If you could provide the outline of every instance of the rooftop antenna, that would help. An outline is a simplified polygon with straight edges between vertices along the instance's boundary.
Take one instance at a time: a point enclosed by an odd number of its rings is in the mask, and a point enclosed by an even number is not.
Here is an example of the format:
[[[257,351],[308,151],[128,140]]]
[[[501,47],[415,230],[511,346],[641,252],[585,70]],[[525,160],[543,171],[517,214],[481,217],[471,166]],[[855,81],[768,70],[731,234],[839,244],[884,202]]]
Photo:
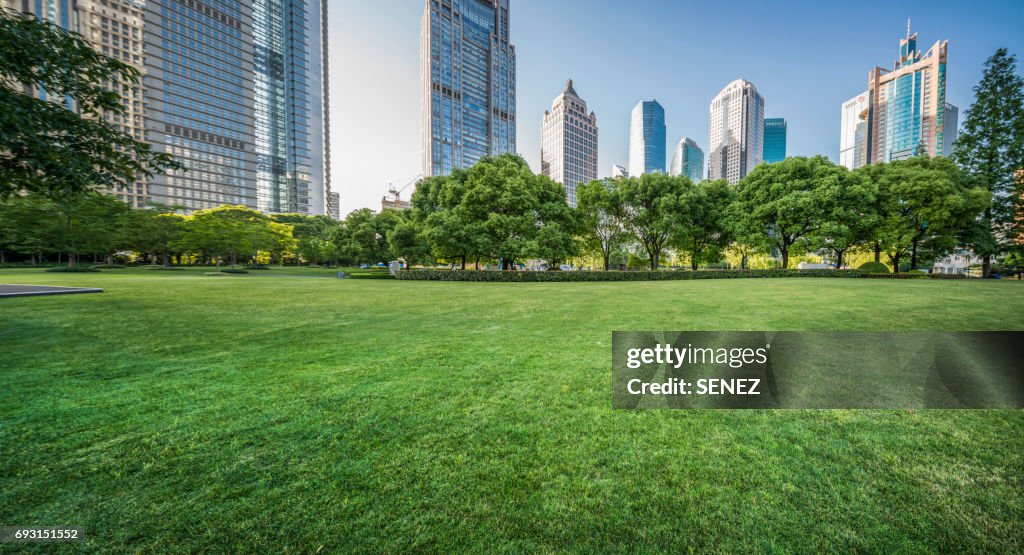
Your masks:
[[[911,20],[908,16],[907,27],[907,38],[909,41],[909,39],[911,32]]]

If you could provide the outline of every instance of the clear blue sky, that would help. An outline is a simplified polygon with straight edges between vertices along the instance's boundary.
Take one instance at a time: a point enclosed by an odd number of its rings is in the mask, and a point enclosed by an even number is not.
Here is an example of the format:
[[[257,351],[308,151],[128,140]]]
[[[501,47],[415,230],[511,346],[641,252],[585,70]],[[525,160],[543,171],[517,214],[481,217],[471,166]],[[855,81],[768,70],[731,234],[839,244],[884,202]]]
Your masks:
[[[706,147],[708,104],[724,85],[739,77],[752,81],[765,98],[766,116],[788,119],[788,154],[838,156],[841,103],[866,89],[868,72],[876,65],[890,68],[909,17],[924,49],[938,40],[949,40],[948,100],[964,111],[970,104],[985,60],[1000,46],[1024,57],[1024,0],[903,2],[759,1],[708,2],[639,0],[511,0],[512,39],[518,55],[517,151],[538,171],[541,117],[569,78],[597,116],[599,128],[599,174],[608,175],[612,163],[627,164],[629,113],[638,100],[655,98],[665,107],[670,150],[684,134]],[[390,181],[399,184],[420,172],[419,26],[425,0],[330,0],[329,21],[333,188],[341,194],[342,214],[363,206],[377,209]]]

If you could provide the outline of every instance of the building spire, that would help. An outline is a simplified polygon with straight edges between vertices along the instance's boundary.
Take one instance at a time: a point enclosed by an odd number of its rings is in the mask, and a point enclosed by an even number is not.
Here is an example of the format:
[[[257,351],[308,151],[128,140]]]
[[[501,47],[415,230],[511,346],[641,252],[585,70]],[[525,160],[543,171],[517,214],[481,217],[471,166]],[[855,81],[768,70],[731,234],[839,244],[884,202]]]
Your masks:
[[[908,40],[909,40],[911,33],[911,20],[908,16],[907,27],[907,32],[906,36]]]
[[[570,94],[575,96],[579,96],[578,95],[574,89],[572,79],[568,79],[564,92],[566,94]]]

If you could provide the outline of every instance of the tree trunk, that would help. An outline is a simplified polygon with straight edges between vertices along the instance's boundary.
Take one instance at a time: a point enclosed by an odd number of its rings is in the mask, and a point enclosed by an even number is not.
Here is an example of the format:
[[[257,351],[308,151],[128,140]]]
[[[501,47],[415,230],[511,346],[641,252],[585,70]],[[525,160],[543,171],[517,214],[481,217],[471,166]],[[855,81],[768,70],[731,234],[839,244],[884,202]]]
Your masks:
[[[782,269],[788,269],[788,262],[789,258],[788,245],[783,245],[780,250],[782,258]]]
[[[221,260],[220,257],[216,257],[215,262],[215,271],[219,273],[220,271],[220,264]]]
[[[466,269],[466,255],[462,255],[461,258],[461,270],[465,271]]]
[[[35,253],[31,253],[30,256],[31,262],[31,264],[34,268],[36,265],[36,255]]]
[[[990,275],[991,271],[991,265],[992,259],[991,255],[987,254],[983,257],[982,272],[982,277],[987,279]]]
[[[604,271],[609,271],[610,267],[610,256],[606,253],[603,257],[603,263]]]
[[[169,253],[166,251],[164,251],[162,256],[163,260],[163,266],[166,268],[170,267],[169,260]]]
[[[911,262],[911,266],[910,268],[912,271],[917,269],[917,265],[918,259],[917,255],[918,239],[912,239]]]
[[[841,269],[844,255],[846,250],[841,251],[837,250],[835,252],[836,256],[835,269]]]
[[[77,267],[78,258],[77,253],[69,252],[68,255],[68,268],[73,268]]]
[[[655,271],[657,270],[660,257],[660,252],[655,253],[650,253],[650,270]]]
[[[876,263],[880,263],[881,259],[881,255],[882,249],[880,243],[876,242],[874,245],[874,260]]]

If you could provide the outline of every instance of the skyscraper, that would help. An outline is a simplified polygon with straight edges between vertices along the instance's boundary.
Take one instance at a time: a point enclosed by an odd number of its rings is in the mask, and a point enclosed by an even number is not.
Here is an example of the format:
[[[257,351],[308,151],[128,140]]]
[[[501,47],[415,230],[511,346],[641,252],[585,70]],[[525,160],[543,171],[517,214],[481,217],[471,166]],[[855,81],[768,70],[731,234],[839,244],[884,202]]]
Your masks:
[[[869,109],[868,92],[866,91],[843,103],[841,114],[841,131],[839,164],[851,170],[861,167],[857,159],[863,160],[866,155],[866,132]],[[863,149],[865,154],[859,154]]]
[[[151,184],[137,183],[130,190],[106,191],[139,208],[153,202],[182,206],[189,211],[236,203],[267,212],[327,213],[330,200],[326,96],[325,30],[326,0],[256,0],[239,2],[192,0],[41,0],[37,2],[0,1],[12,8],[29,10],[87,38],[98,51],[134,66],[142,76],[140,84],[111,83],[124,99],[129,112],[123,117],[106,114],[106,120],[137,139],[151,144],[154,151],[171,153],[189,170],[155,177]]]
[[[683,137],[679,142],[675,149],[669,173],[673,176],[685,176],[695,183],[701,182],[703,178],[704,154],[695,141],[687,137]]]
[[[639,102],[632,111],[630,134],[629,174],[635,178],[645,173],[666,172],[666,152],[667,142],[664,108],[655,100]]]
[[[510,43],[509,0],[426,0],[421,26],[421,99],[423,159],[423,176],[446,175],[454,169],[469,167],[484,156],[516,152],[516,56],[514,46]]]
[[[948,125],[946,119],[946,81],[948,41],[938,41],[925,53],[918,51],[918,34],[910,34],[909,21],[907,37],[900,40],[900,53],[891,70],[877,67],[869,73],[869,96],[870,106],[868,140],[868,163],[887,162],[914,156],[920,147],[927,156],[947,154],[947,133],[956,133],[955,121]]]
[[[787,154],[787,121],[783,118],[768,118],[764,120],[763,161],[767,163],[772,163],[781,161],[785,159]]]
[[[629,171],[626,167],[620,166],[622,165],[612,164],[611,177],[629,177]]]
[[[726,179],[734,185],[763,160],[764,100],[751,82],[740,79],[729,84],[712,100],[709,112],[708,179]]]
[[[944,106],[943,125],[944,125],[943,140],[943,156],[952,156],[953,152],[953,145],[958,136],[958,122],[959,108],[947,102]]]
[[[597,179],[598,133],[595,113],[588,112],[586,102],[579,97],[574,88],[572,80],[569,80],[562,94],[555,99],[550,110],[545,112],[542,128],[541,173],[564,186],[570,206],[576,207],[576,185]]]

